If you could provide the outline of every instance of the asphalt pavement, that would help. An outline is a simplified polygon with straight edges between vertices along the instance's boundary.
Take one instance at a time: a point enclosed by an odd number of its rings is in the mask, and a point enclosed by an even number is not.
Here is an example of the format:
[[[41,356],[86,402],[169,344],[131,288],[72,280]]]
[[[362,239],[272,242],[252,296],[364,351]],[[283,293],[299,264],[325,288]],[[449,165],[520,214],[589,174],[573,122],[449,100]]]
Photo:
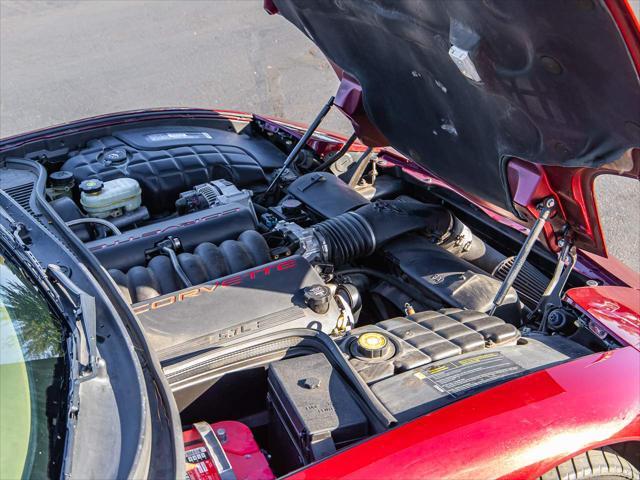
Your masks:
[[[262,8],[262,0],[162,1],[21,1],[1,0],[0,5],[0,137],[104,113],[150,107],[185,106],[229,109],[268,114],[309,123],[338,85],[335,75],[322,54],[304,35],[279,16],[269,16]],[[607,241],[612,252],[640,271],[640,182],[619,183],[603,181],[601,206],[609,233]],[[331,113],[322,126],[335,131],[351,133],[349,123],[337,113]]]

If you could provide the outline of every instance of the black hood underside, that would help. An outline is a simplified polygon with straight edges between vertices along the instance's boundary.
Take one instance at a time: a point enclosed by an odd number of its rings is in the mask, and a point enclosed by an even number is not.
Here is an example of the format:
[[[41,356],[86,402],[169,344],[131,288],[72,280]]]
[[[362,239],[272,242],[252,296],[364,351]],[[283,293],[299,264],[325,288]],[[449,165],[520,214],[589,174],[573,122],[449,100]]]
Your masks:
[[[640,145],[640,90],[638,76],[622,37],[606,6],[598,1],[586,0],[329,0],[273,0],[280,13],[314,41],[330,60],[357,79],[362,86],[365,114],[395,148],[445,180],[474,195],[500,206],[510,208],[504,165],[510,156],[545,165],[596,167],[616,160],[628,148]],[[480,79],[475,81],[462,74],[448,53],[452,45],[468,53]]]

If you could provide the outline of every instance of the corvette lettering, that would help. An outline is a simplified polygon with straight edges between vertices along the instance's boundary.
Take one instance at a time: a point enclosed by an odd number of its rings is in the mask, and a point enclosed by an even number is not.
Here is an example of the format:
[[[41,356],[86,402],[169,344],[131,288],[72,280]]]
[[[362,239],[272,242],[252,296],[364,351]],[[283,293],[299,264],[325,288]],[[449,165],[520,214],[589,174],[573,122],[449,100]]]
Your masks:
[[[291,269],[296,267],[297,263],[295,259],[289,259],[278,263],[264,266],[239,274],[230,276],[189,289],[159,298],[151,302],[138,303],[132,307],[134,313],[139,314],[169,306],[201,295],[215,293],[218,289],[233,286],[238,286],[262,277],[267,277],[275,273]]]

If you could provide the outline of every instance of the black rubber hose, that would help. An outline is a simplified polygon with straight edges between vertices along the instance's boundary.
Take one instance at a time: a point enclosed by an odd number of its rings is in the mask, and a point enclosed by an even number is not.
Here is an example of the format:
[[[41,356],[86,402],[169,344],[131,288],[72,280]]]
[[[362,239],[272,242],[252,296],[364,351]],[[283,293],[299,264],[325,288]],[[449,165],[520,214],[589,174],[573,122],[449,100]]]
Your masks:
[[[338,265],[345,264],[352,260],[370,255],[382,245],[409,232],[420,230],[427,235],[440,237],[449,231],[452,215],[440,205],[426,204],[407,197],[401,197],[394,200],[381,200],[365,205],[352,212],[347,212],[317,224],[313,228],[317,236],[321,237],[321,241],[326,249],[325,261]]]
[[[349,138],[343,145],[339,151],[332,155],[324,162],[313,170],[312,172],[323,171],[329,168],[343,156],[349,149],[358,137],[354,132]]]
[[[355,268],[342,269],[335,272],[336,275],[340,275],[361,274],[376,278],[384,281],[399,289],[413,299],[418,301],[428,308],[436,310],[442,308],[442,303],[426,298],[424,294],[416,288],[388,274],[372,269],[364,267],[353,267]]]
[[[403,196],[392,200],[379,200],[361,207],[354,211],[345,213],[316,224],[313,228],[323,241],[326,251],[325,260],[338,266],[371,254],[381,246],[405,234],[415,231],[419,231],[432,241],[458,257],[468,261],[491,274],[506,257],[474,235],[470,229],[445,208],[439,205],[425,203]]]
[[[168,256],[175,271],[175,272],[183,284],[184,287],[189,287],[193,285],[179,263],[177,255],[174,250],[168,247],[163,247],[162,252]]]
[[[315,231],[321,234],[326,245],[328,260],[337,265],[341,265],[346,263],[351,260],[372,254],[375,249],[376,243],[370,228],[364,219],[358,215],[350,212],[348,212],[332,219],[327,220],[318,224],[314,228]]]
[[[77,225],[85,223],[90,224],[98,224],[102,225],[106,227],[115,235],[120,235],[123,233],[113,223],[101,218],[85,217],[65,222],[67,226],[71,227]]]

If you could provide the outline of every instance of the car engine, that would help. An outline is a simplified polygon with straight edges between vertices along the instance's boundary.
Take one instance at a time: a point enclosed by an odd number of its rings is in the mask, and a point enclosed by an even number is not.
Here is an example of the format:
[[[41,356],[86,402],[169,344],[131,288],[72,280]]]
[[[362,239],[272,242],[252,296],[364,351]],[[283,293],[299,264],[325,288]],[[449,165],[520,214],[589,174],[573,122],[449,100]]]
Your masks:
[[[606,347],[590,334],[576,312],[564,305],[543,326],[531,321],[551,279],[549,264],[527,262],[497,309],[494,301],[516,253],[506,240],[488,235],[446,197],[419,185],[401,172],[377,162],[375,152],[359,150],[321,154],[306,146],[284,170],[292,138],[255,120],[241,132],[201,126],[127,128],[85,140],[47,171],[46,196],[52,208],[101,263],[140,321],[174,391],[189,442],[210,426],[230,432],[250,430],[273,475],[283,475],[365,438],[488,387]],[[188,448],[188,462],[200,463],[198,447]],[[222,451],[231,440],[225,433],[218,436]]]

